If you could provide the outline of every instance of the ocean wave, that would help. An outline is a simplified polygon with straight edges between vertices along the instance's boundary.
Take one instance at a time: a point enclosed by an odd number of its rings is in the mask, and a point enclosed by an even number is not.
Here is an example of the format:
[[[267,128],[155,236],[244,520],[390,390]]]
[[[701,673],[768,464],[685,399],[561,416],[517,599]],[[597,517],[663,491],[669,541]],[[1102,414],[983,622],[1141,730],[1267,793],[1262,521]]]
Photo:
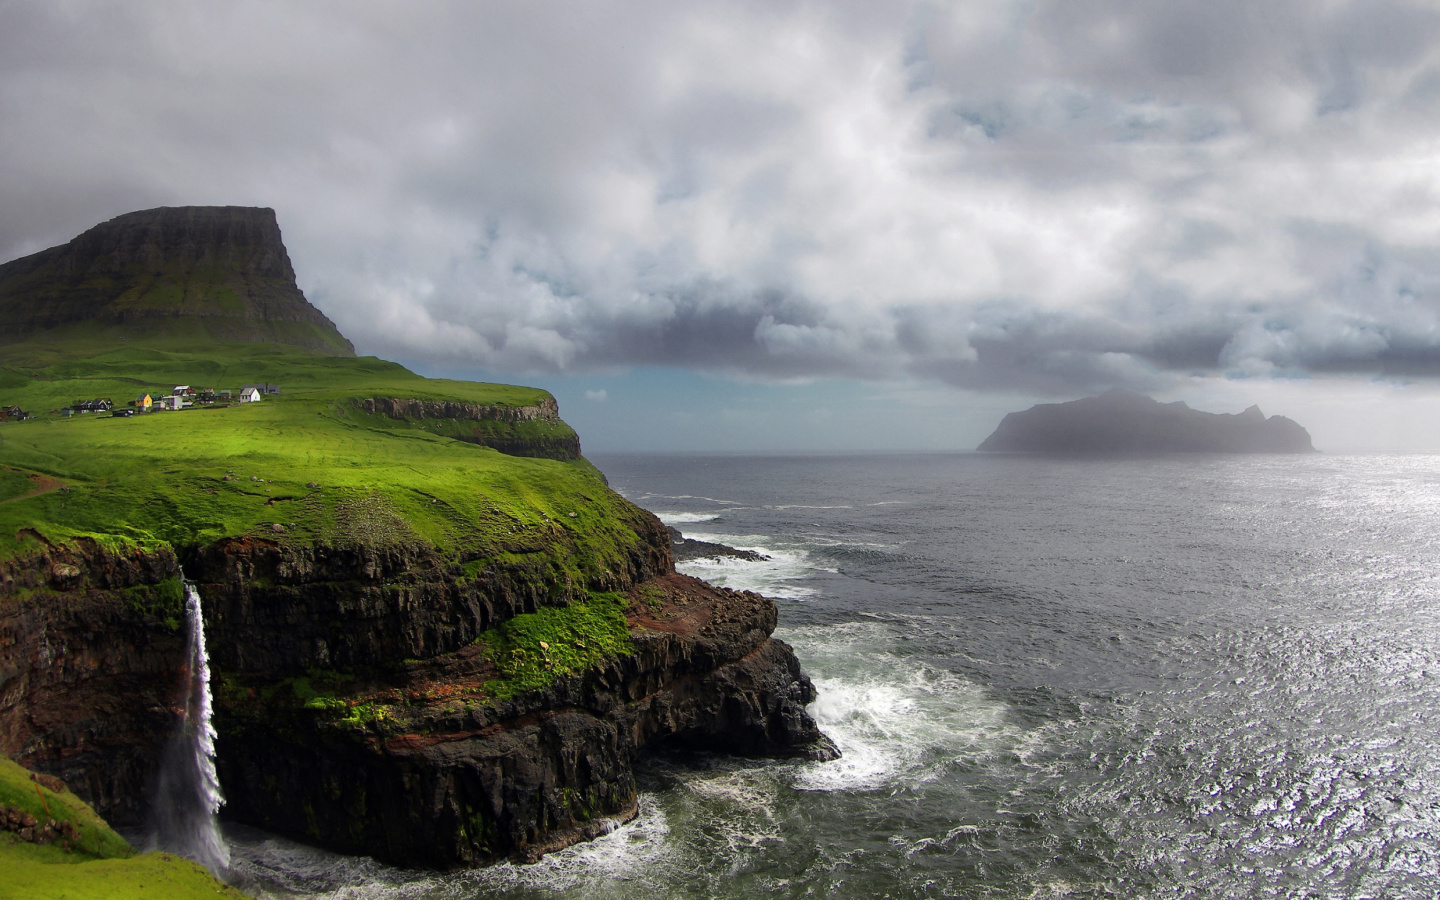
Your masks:
[[[676,512],[664,511],[652,511],[665,525],[675,525],[699,523],[713,521],[719,517],[719,513]]]
[[[835,626],[818,626],[778,631],[777,635],[791,643],[820,695],[810,709],[819,726],[839,747],[843,756],[834,762],[809,764],[799,770],[794,786],[805,791],[865,791],[926,781],[940,776],[961,757],[990,756],[1013,749],[1023,738],[1023,732],[1009,723],[1008,706],[959,675],[894,652],[897,635],[890,625],[880,622],[859,622]]]
[[[753,536],[740,537],[722,534],[686,534],[691,539],[724,544],[739,550],[751,550],[769,558],[762,560],[748,560],[729,557],[696,558],[677,564],[676,571],[699,578],[718,586],[738,590],[753,591],[776,599],[802,600],[814,597],[816,590],[799,582],[816,573],[829,570],[815,565],[805,550],[773,546],[756,542]]]
[[[549,854],[536,863],[521,865],[505,862],[486,868],[447,873],[424,872],[387,866],[371,858],[334,853],[244,826],[226,825],[225,832],[233,854],[231,879],[257,900],[291,900],[302,896],[308,900],[458,900],[520,891],[588,895],[590,888],[605,888],[617,882],[650,882],[653,887],[665,883],[673,855],[668,845],[670,830],[666,816],[653,795],[641,792],[637,818],[601,837]]]

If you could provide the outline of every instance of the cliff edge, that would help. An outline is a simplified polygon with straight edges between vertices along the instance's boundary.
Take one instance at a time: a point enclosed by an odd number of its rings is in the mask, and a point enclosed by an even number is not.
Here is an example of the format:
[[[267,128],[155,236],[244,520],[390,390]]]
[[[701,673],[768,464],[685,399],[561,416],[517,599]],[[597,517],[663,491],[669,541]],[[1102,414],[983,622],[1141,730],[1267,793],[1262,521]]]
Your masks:
[[[1239,414],[1213,414],[1192,409],[1183,402],[1164,404],[1134,392],[1118,391],[1065,403],[1037,405],[1028,410],[1008,414],[993,433],[980,444],[977,450],[1058,454],[1199,453],[1315,453],[1309,433],[1295,421],[1281,416],[1266,417],[1256,405]]]

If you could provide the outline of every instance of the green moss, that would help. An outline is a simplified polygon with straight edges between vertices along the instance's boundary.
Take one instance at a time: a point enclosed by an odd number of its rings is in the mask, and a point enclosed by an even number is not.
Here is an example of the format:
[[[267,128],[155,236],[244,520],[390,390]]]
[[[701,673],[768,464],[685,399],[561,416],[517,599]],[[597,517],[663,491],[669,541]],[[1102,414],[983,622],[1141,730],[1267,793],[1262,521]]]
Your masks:
[[[128,609],[139,616],[162,622],[169,630],[178,631],[184,618],[185,596],[183,581],[177,577],[164,580],[154,585],[137,585],[121,591]]]
[[[625,616],[626,600],[622,595],[611,593],[592,593],[585,601],[515,617],[484,633],[477,639],[498,671],[500,677],[486,684],[486,690],[493,696],[502,698],[548,686],[559,676],[576,672],[593,666],[605,659],[628,654],[633,650]]]
[[[664,593],[662,589],[655,585],[651,584],[646,584],[639,587],[636,593],[651,612],[658,612],[663,606]]]

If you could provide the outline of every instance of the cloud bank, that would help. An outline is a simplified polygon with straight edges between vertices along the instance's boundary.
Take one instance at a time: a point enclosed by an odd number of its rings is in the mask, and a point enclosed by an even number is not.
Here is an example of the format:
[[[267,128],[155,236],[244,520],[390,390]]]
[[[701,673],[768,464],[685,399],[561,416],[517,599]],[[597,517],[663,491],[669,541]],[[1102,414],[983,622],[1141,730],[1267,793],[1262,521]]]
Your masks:
[[[1194,374],[1268,379],[1334,373],[1433,378],[1440,368],[1440,12],[1428,2],[1054,0],[906,3],[388,4],[352,0],[303,4],[37,2],[0,4],[0,256],[33,253],[123,211],[159,205],[230,203],[275,206],[306,292],[364,352],[495,370],[575,374],[658,364],[759,380],[928,378],[959,387],[1061,395],[1119,387],[1160,390]]]

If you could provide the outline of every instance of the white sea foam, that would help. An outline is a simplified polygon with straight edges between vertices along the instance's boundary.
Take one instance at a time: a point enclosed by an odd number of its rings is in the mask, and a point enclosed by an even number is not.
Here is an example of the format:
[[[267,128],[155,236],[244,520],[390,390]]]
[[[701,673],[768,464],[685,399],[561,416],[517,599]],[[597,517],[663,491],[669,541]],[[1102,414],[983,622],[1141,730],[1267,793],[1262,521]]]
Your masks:
[[[643,792],[639,797],[639,813],[635,819],[606,835],[545,856],[537,863],[519,866],[507,863],[455,877],[470,887],[498,892],[525,889],[559,892],[582,888],[588,884],[603,885],[613,882],[633,882],[663,878],[663,869],[672,864],[669,846],[670,827],[666,815],[652,795]]]
[[[777,547],[757,543],[753,536],[744,537],[721,534],[686,534],[697,540],[724,544],[740,550],[752,550],[769,558],[764,560],[748,560],[729,557],[716,557],[688,560],[677,564],[677,570],[722,587],[751,591],[779,599],[802,600],[815,595],[814,589],[800,584],[801,580],[818,571],[825,571],[812,563],[810,555],[802,549]]]
[[[434,900],[488,896],[524,891],[588,893],[587,888],[634,881],[664,882],[666,867],[672,864],[668,844],[669,826],[665,815],[651,794],[640,794],[638,818],[598,838],[547,855],[535,864],[517,865],[508,862],[481,869],[451,873],[422,872],[389,867],[368,857],[347,856],[304,845],[258,830],[232,826],[226,830],[236,857],[232,872],[246,892],[260,900],[277,900],[301,896],[318,900]]]
[[[817,626],[783,631],[779,635],[794,646],[819,695],[810,710],[820,727],[841,748],[841,760],[804,766],[796,778],[797,788],[830,791],[879,789],[903,782],[913,783],[937,777],[958,758],[990,755],[1015,746],[1024,736],[1008,722],[1006,705],[960,676],[894,652],[896,633],[888,622],[861,622],[835,626]]]
[[[675,525],[699,523],[712,521],[718,518],[718,513],[683,512],[667,511],[655,511],[654,514],[666,525]]]

